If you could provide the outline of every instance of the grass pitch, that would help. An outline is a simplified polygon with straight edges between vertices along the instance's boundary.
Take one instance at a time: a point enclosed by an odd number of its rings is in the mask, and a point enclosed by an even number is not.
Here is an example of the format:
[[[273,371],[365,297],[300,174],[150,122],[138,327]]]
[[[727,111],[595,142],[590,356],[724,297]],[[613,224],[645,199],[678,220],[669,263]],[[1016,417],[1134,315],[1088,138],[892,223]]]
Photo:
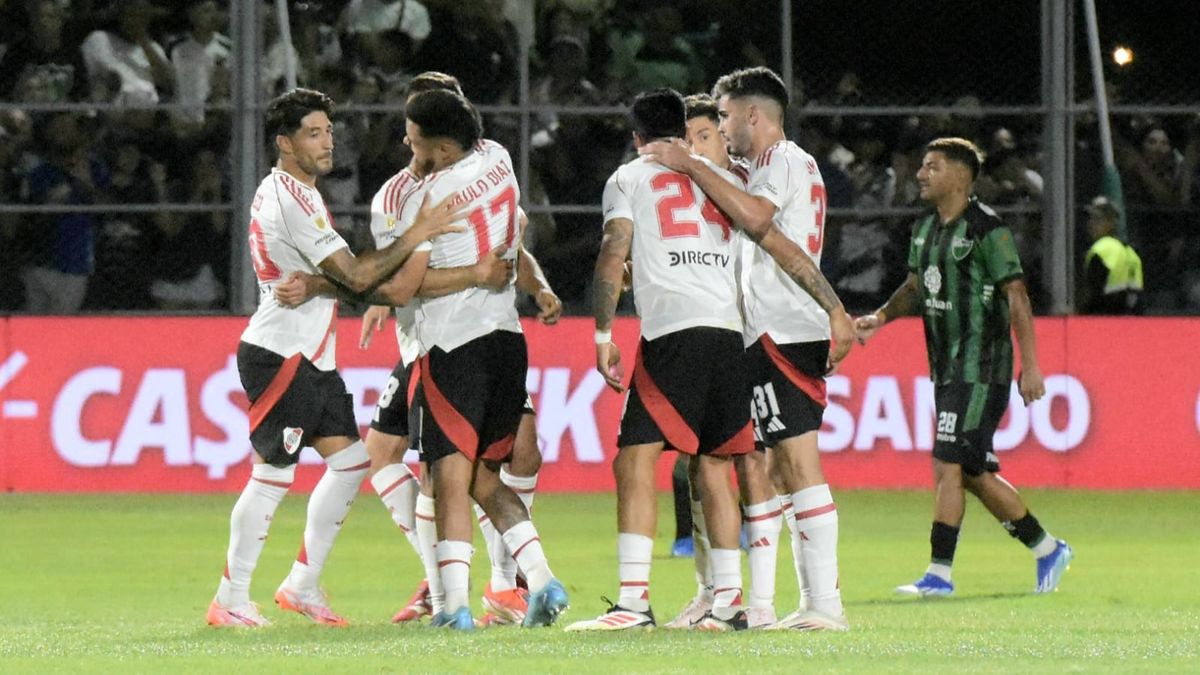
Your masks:
[[[351,629],[330,630],[276,610],[270,598],[299,546],[306,498],[290,495],[278,512],[251,591],[275,624],[260,631],[212,630],[203,623],[222,568],[232,496],[0,496],[0,672],[226,671],[307,672],[709,672],[890,671],[1192,671],[1200,670],[1200,575],[1196,570],[1200,525],[1200,496],[1184,493],[1029,492],[1026,496],[1035,513],[1054,535],[1070,540],[1078,555],[1058,594],[1034,597],[1034,562],[975,502],[970,504],[954,570],[958,597],[928,602],[895,598],[892,587],[916,579],[927,563],[931,495],[918,492],[835,492],[841,518],[841,582],[852,630],[844,634],[693,634],[663,630],[630,634],[567,634],[556,628],[529,631],[508,627],[462,634],[388,623],[420,579],[419,563],[372,494],[362,494],[332,553],[323,580],[336,608],[353,622]],[[599,596],[616,594],[614,496],[539,495],[534,514],[553,568],[571,593],[572,606],[561,623],[592,617],[606,608]],[[651,593],[658,618],[665,623],[694,592],[691,560],[666,558],[673,533],[670,504],[663,496]],[[778,606],[781,616],[795,606],[796,586],[785,532],[780,552]],[[483,546],[478,540],[474,569],[474,611],[489,570]]]

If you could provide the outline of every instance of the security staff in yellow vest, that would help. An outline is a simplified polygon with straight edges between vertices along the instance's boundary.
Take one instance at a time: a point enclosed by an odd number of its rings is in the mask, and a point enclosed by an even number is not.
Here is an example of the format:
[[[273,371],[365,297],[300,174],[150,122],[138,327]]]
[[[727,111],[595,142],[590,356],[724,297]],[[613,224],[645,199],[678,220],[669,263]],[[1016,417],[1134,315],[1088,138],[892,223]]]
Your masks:
[[[1143,270],[1141,260],[1133,248],[1115,236],[1116,227],[1119,217],[1118,207],[1104,196],[1094,198],[1089,208],[1089,232],[1094,242],[1085,256],[1084,271],[1085,286],[1081,308],[1083,314],[1110,315],[1140,314],[1140,295],[1143,288]]]

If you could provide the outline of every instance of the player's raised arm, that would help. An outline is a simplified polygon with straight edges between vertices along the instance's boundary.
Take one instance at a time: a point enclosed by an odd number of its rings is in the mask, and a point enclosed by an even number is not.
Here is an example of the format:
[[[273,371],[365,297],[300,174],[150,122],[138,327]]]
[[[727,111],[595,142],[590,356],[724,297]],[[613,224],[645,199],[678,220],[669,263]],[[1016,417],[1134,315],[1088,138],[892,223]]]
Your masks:
[[[611,341],[612,326],[621,292],[626,260],[632,247],[633,221],[626,218],[614,218],[605,223],[603,236],[593,278],[593,314],[595,319],[597,367],[608,385],[618,392],[625,391],[618,347]]]

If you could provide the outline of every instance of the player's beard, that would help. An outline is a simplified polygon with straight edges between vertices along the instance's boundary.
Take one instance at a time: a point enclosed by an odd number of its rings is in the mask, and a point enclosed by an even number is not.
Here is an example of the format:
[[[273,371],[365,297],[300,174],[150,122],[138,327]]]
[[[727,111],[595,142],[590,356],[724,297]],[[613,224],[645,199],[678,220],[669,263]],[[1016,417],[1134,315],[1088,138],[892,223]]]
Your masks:
[[[332,155],[324,162],[320,159],[314,159],[310,161],[297,161],[299,167],[307,174],[318,177],[323,176],[331,172],[333,168]]]

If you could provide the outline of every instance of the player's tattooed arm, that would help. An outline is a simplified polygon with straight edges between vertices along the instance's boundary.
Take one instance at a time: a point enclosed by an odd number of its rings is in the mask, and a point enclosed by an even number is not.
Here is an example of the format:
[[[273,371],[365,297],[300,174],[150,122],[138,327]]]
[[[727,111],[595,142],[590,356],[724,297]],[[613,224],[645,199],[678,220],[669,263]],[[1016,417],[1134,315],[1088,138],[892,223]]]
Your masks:
[[[789,239],[775,226],[768,228],[764,236],[756,240],[758,245],[771,255],[784,272],[806,291],[828,314],[842,308],[842,303],[831,286],[812,259],[796,243]]]
[[[855,329],[859,343],[864,344],[887,322],[895,317],[910,315],[917,313],[919,306],[919,292],[916,275],[909,271],[907,278],[893,293],[885,305],[873,313],[864,315],[855,319]]]
[[[400,238],[387,247],[356,257],[350,254],[349,249],[340,249],[322,260],[319,265],[324,275],[332,280],[337,285],[357,294],[366,294],[385,282],[409,257],[418,245],[440,234],[461,231],[462,227],[454,225],[465,213],[465,205],[454,206],[452,195],[431,206],[427,192],[414,223]]]
[[[829,365],[831,369],[846,356],[856,335],[854,324],[835,292],[816,264],[800,246],[790,239],[774,224],[769,224],[763,236],[756,239],[757,244],[770,254],[783,271],[811,296],[829,316],[832,342]]]
[[[625,391],[620,352],[611,335],[613,321],[622,288],[626,261],[631,251],[633,228],[633,222],[626,218],[612,218],[605,223],[603,237],[593,279],[593,309],[596,333],[596,366],[608,386],[618,392]]]
[[[919,307],[919,293],[917,285],[917,276],[910,271],[904,282],[896,290],[882,308],[876,312],[881,324],[897,317],[917,314]]]
[[[1025,284],[1022,279],[1015,279],[1005,284],[1003,289],[1008,299],[1011,325],[1016,338],[1021,359],[1021,368],[1018,378],[1018,389],[1026,405],[1041,398],[1045,393],[1044,381],[1037,359],[1033,313]]]
[[[605,223],[603,237],[595,269],[593,283],[593,311],[597,331],[611,330],[621,292],[625,261],[630,253],[632,242],[633,222],[625,218],[614,218]]]

